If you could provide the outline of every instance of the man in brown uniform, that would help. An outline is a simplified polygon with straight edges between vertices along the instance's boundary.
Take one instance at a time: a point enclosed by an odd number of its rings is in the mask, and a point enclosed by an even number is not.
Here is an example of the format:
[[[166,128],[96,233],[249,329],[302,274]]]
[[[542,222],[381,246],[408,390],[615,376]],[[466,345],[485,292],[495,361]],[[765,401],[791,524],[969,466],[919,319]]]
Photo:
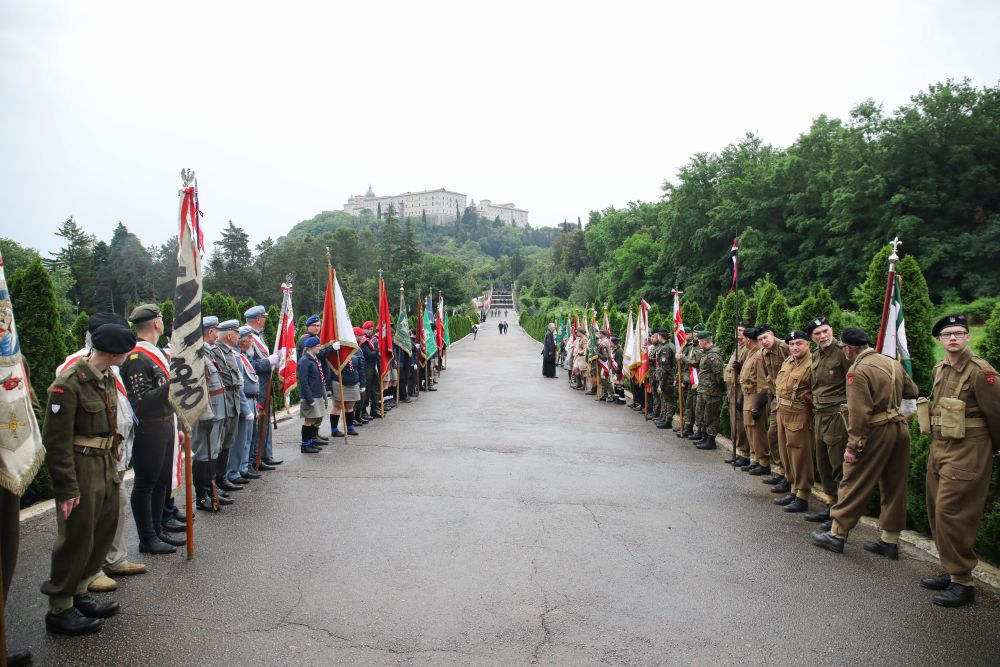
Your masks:
[[[747,350],[743,333],[746,327],[753,326],[748,322],[740,322],[736,329],[736,346],[724,371],[727,387],[727,394],[732,433],[732,439],[734,446],[734,455],[723,462],[736,467],[750,464],[750,451],[743,422],[743,398],[742,389],[739,381],[739,374],[747,355]]]
[[[808,336],[802,331],[791,331],[785,340],[791,353],[783,363],[776,380],[776,428],[782,460],[785,464],[785,475],[791,493],[772,502],[777,505],[785,507],[785,511],[791,513],[806,511],[813,482],[813,456],[811,375],[812,371]]]
[[[766,324],[760,324],[756,327],[758,331],[758,342],[761,348],[761,359],[764,369],[767,388],[768,425],[767,436],[768,448],[770,455],[771,465],[775,470],[775,474],[762,480],[766,484],[778,486],[777,492],[786,492],[790,489],[784,474],[785,461],[780,452],[777,433],[777,404],[775,400],[776,393],[775,382],[784,360],[788,355],[788,346],[776,336],[770,326]]]
[[[846,398],[846,378],[851,362],[844,353],[844,344],[834,339],[833,330],[825,316],[810,321],[805,331],[817,346],[816,352],[812,355],[812,388],[813,398],[815,451],[817,466],[824,493],[830,498],[831,502],[818,512],[807,514],[804,519],[811,522],[830,522],[830,507],[836,502],[838,486],[843,477],[844,453],[848,436],[845,422],[847,405]],[[825,524],[822,530],[829,530],[829,524]]]
[[[901,399],[916,399],[918,394],[917,387],[896,360],[878,353],[870,347],[867,334],[858,328],[844,328],[841,339],[848,357],[853,363],[847,376],[848,428],[849,436],[844,457],[844,476],[839,488],[838,501],[831,510],[833,522],[830,532],[812,532],[814,544],[842,554],[847,536],[859,520],[877,484],[881,498],[881,510],[879,518],[881,537],[878,541],[866,541],[863,545],[866,550],[894,559],[898,557],[897,543],[900,531],[906,526],[906,486],[909,464],[909,432],[903,415],[899,410]]]
[[[73,635],[94,633],[102,627],[103,619],[119,613],[118,603],[97,603],[87,592],[88,574],[99,571],[114,538],[118,520],[120,479],[116,457],[122,455],[116,430],[117,390],[111,366],[121,366],[137,339],[127,327],[114,323],[101,325],[92,334],[93,351],[60,373],[50,388],[43,430],[43,441],[57,505],[57,535],[52,554],[50,576],[40,589],[49,597],[49,611],[46,615],[46,627],[49,632]]]
[[[986,502],[994,458],[1000,451],[1000,387],[995,370],[984,360],[974,355],[968,347],[969,334],[966,316],[955,314],[944,317],[934,325],[933,334],[946,350],[946,358],[935,366],[933,395],[930,410],[930,424],[934,438],[927,460],[926,493],[929,520],[944,574],[921,578],[923,588],[943,591],[933,596],[933,604],[955,608],[974,601],[972,571],[978,562],[974,545]],[[964,438],[949,428],[948,409],[960,419],[964,417]]]
[[[750,464],[740,467],[744,472],[757,476],[771,473],[765,416],[767,397],[767,386],[756,327],[746,327],[743,336],[747,340],[748,354],[740,373],[740,382],[744,396],[743,409],[743,422],[751,450]]]

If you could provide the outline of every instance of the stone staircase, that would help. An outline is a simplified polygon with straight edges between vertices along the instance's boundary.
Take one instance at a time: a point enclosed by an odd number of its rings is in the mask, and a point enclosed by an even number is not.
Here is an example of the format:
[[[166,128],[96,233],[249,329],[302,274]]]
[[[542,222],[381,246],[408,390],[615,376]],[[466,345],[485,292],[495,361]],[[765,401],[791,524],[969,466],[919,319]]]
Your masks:
[[[512,292],[509,288],[494,288],[492,292],[492,308],[495,309],[513,311],[514,307]]]

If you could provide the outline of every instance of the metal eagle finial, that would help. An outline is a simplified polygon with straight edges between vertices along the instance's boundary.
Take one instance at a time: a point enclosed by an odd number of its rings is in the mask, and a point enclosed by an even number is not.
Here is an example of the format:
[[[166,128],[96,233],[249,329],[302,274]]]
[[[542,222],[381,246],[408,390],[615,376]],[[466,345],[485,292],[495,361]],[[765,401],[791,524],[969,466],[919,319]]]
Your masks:
[[[190,187],[194,182],[195,178],[195,174],[194,170],[187,168],[183,168],[181,172],[182,181],[185,188]]]

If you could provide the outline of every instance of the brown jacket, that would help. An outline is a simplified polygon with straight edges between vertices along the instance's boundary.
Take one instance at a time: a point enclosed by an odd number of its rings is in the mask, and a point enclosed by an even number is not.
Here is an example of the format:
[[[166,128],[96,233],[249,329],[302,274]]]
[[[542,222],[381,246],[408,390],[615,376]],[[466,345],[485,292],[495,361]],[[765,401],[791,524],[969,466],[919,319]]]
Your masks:
[[[877,353],[873,348],[867,348],[856,358],[847,375],[848,437],[847,448],[858,453],[862,452],[872,430],[893,422],[905,421],[898,411],[901,398],[914,399],[918,397],[918,388],[896,359]]]
[[[846,377],[852,364],[847,358],[844,352],[844,344],[838,341],[834,341],[825,349],[819,348],[812,355],[812,389],[815,406],[818,411],[837,408],[846,401]]]
[[[1000,381],[996,372],[988,362],[972,354],[968,346],[963,352],[957,364],[953,366],[943,360],[934,367],[934,383],[931,416],[936,418],[940,413],[936,400],[944,396],[954,396],[965,403],[966,420],[984,420],[989,438],[994,452],[1000,452]],[[973,367],[968,378],[960,389],[955,386],[969,363],[973,363]],[[966,439],[978,436],[984,432],[976,428],[969,428]],[[933,430],[935,438],[940,440],[940,429],[936,425]]]

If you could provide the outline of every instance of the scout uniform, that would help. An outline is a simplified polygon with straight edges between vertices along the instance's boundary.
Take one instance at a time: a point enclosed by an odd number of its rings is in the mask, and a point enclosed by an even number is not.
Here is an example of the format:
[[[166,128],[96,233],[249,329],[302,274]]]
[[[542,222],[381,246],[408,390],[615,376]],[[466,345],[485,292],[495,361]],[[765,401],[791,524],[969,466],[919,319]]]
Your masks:
[[[788,482],[790,492],[787,496],[773,501],[775,505],[784,506],[786,512],[801,512],[807,508],[814,478],[812,429],[813,425],[811,388],[812,366],[808,349],[801,359],[796,359],[790,354],[784,361],[775,381],[777,410],[775,423],[781,457],[785,465],[785,476]],[[793,340],[808,340],[807,335],[800,331],[792,331],[786,338],[786,342]]]
[[[695,444],[697,448],[707,450],[716,448],[716,439],[721,412],[722,396],[725,388],[724,375],[724,364],[720,349],[713,343],[708,349],[702,349],[698,367],[699,372],[697,414],[696,420],[704,437]],[[712,338],[712,333],[708,331],[700,331],[698,335],[699,340],[708,340]]]
[[[847,536],[858,522],[877,484],[880,492],[881,508],[879,523],[882,533],[880,542],[866,543],[866,550],[879,552],[880,547],[871,545],[895,545],[906,521],[906,485],[909,467],[909,433],[904,417],[899,410],[901,399],[915,399],[919,393],[916,386],[897,361],[866,347],[868,343],[867,333],[855,328],[845,328],[841,340],[849,346],[865,347],[855,359],[847,376],[848,428],[847,449],[859,457],[856,463],[845,463],[844,476],[839,488],[838,501],[831,510],[832,527],[829,533],[813,533],[813,539],[819,545],[834,551],[842,551]]]
[[[831,504],[836,502],[839,484],[843,477],[844,453],[847,441],[846,419],[847,415],[846,388],[846,378],[851,365],[844,352],[844,344],[834,340],[828,347],[816,349],[812,356],[812,391],[814,403],[814,434],[816,463],[824,493],[831,499]],[[810,322],[805,331],[810,336],[818,326],[828,325],[827,318],[821,317]],[[815,515],[817,520],[825,521],[828,517],[828,510]]]
[[[40,588],[49,598],[49,612],[46,616],[46,627],[51,633],[78,634],[94,632],[101,628],[101,619],[118,613],[118,604],[98,604],[87,594],[88,574],[98,572],[113,541],[118,521],[120,494],[117,456],[123,456],[115,426],[117,418],[116,380],[110,370],[97,370],[88,357],[79,359],[57,376],[50,388],[42,435],[56,502],[79,500],[66,519],[57,506],[57,537],[53,548],[49,578]],[[103,324],[92,333],[94,349],[110,355],[123,355],[135,346],[135,337],[127,327],[119,324]]]
[[[988,362],[974,355],[966,346],[953,366],[944,359],[935,366],[933,392],[929,408],[929,426],[934,438],[927,459],[926,493],[929,522],[945,573],[936,577],[927,577],[921,582],[924,587],[939,590],[947,588],[946,592],[935,596],[934,603],[945,606],[959,606],[973,601],[972,572],[978,561],[974,546],[986,502],[995,455],[1000,451],[1000,382],[995,371]],[[939,321],[932,330],[936,338],[946,328],[968,327],[963,315],[949,315]],[[928,425],[921,423],[923,432]]]

